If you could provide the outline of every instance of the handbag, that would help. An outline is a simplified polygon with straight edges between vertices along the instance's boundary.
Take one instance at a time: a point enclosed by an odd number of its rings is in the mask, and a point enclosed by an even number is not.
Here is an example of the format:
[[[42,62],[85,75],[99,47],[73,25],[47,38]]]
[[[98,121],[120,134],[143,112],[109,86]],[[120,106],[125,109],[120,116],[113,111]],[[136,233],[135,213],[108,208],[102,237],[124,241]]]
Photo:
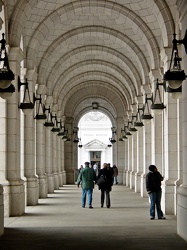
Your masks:
[[[97,185],[99,186],[103,185],[107,183],[106,177],[103,175],[101,175],[97,181]]]

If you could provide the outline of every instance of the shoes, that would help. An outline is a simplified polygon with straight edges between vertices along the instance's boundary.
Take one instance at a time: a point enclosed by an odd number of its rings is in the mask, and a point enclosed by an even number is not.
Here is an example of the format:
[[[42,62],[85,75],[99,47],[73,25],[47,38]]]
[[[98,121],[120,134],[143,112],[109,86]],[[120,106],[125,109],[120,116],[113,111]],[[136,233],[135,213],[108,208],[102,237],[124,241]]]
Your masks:
[[[103,208],[103,205],[101,205],[101,208]]]
[[[82,207],[83,208],[85,208],[84,204]]]
[[[89,209],[93,209],[93,207],[91,206],[89,206]]]
[[[151,216],[150,220],[154,220],[156,218],[152,217]]]
[[[157,219],[161,220],[165,220],[167,218],[163,217],[161,217]]]
[[[107,206],[107,208],[110,208],[110,206]]]

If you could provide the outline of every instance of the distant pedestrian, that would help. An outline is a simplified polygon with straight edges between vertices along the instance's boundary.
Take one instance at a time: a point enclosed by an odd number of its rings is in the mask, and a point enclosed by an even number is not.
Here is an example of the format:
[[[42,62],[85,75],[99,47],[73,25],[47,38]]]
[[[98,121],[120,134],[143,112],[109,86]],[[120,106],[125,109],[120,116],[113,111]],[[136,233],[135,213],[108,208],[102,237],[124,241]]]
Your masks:
[[[82,165],[77,169],[76,174],[76,180],[77,180],[81,170],[83,169],[83,165]],[[77,183],[77,182],[76,181],[76,183]]]
[[[110,197],[110,191],[112,190],[113,180],[113,172],[112,172],[110,167],[109,164],[105,163],[104,162],[103,167],[99,172],[98,177],[97,176],[99,190],[101,190],[101,207],[103,207],[105,199],[105,195],[106,197],[106,207],[109,208],[110,208],[111,204]],[[100,177],[104,177],[102,178],[106,180],[104,181],[106,182],[99,184],[99,181]]]
[[[93,208],[92,205],[92,197],[94,185],[94,182],[96,182],[96,175],[92,168],[89,167],[90,162],[85,162],[85,168],[83,168],[80,172],[79,176],[78,177],[77,184],[78,188],[81,182],[82,192],[82,207],[85,208],[86,202],[86,197],[88,193],[88,202],[89,208]]]
[[[149,172],[146,176],[146,189],[149,195],[150,201],[150,219],[153,220],[155,219],[155,207],[156,207],[158,219],[166,219],[163,215],[163,213],[161,209],[161,197],[162,193],[161,186],[161,181],[163,181],[163,177],[162,176],[158,171],[156,166],[154,165],[150,165],[149,168]]]
[[[98,174],[98,165],[96,163],[93,165],[93,169],[95,172],[97,176]]]
[[[78,175],[83,168],[83,165],[82,164],[78,170]]]
[[[118,177],[118,169],[116,165],[113,165],[113,178],[114,184],[118,184],[117,175]]]

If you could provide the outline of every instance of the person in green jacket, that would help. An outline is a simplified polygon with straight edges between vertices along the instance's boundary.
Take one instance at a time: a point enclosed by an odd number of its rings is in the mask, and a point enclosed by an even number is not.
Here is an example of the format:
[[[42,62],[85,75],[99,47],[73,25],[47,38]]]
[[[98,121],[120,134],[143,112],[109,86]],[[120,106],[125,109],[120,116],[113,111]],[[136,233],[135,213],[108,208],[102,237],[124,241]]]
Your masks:
[[[77,184],[78,188],[81,182],[82,192],[82,207],[85,208],[86,202],[86,197],[88,193],[88,204],[90,209],[93,208],[92,205],[92,197],[94,185],[94,181],[96,184],[96,176],[95,171],[91,168],[89,166],[90,163],[89,162],[85,162],[85,168],[81,170],[80,174],[79,174],[77,182]]]

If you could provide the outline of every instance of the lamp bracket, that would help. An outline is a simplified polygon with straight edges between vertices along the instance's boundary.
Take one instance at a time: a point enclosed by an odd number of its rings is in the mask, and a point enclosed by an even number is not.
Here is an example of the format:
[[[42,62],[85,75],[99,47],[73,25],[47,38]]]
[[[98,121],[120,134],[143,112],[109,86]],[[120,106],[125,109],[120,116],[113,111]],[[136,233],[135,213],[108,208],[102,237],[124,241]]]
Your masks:
[[[36,101],[40,101],[40,103],[42,99],[40,94],[40,97],[36,97],[36,96],[33,92],[33,100],[34,104]]]
[[[26,82],[21,82],[20,77],[19,75],[18,77],[18,92],[20,92],[20,89],[22,85],[27,87],[28,89],[28,84],[27,79],[26,77]]]
[[[166,91],[166,81],[160,82],[158,82],[158,78],[157,77],[156,88],[158,88],[158,86],[163,86],[165,93]]]
[[[173,37],[174,35],[173,44],[174,48],[176,48],[176,45],[179,44],[183,44],[184,45],[186,54],[187,54],[187,31],[186,29],[185,35],[183,39],[179,40],[176,39],[176,35],[174,32]]]
[[[146,104],[148,100],[149,100],[153,102],[153,95],[152,92],[150,97],[147,97],[147,93],[146,96]]]

